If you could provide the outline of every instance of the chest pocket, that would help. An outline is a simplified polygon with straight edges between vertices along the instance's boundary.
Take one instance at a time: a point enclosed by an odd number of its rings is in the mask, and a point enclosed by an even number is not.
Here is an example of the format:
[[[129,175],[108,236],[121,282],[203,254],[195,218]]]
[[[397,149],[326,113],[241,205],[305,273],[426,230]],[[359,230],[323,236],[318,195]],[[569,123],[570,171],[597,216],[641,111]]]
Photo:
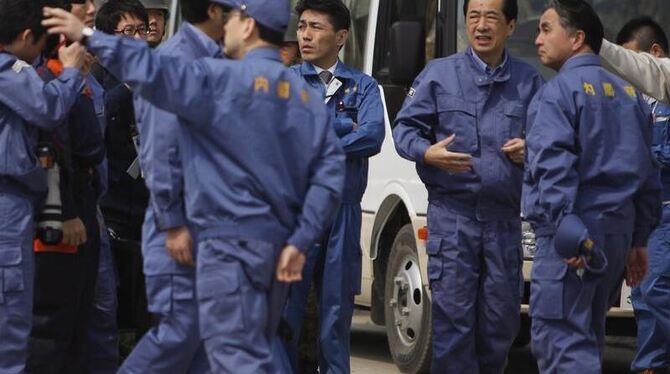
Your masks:
[[[500,141],[505,142],[510,139],[517,138],[525,138],[525,124],[526,109],[521,103],[515,102],[511,102],[504,105],[503,116],[500,128],[500,134],[501,138]]]
[[[339,89],[344,94],[337,95],[334,97],[335,114],[336,118],[350,118],[353,122],[358,123],[358,109],[360,101],[358,92],[346,92],[344,88]]]
[[[461,99],[448,95],[438,95],[437,100],[437,108],[439,120],[439,126],[435,131],[436,141],[440,141],[454,134],[456,135],[454,141],[449,147],[449,151],[464,153],[475,153],[478,149],[478,135],[476,111],[475,104],[467,102]]]

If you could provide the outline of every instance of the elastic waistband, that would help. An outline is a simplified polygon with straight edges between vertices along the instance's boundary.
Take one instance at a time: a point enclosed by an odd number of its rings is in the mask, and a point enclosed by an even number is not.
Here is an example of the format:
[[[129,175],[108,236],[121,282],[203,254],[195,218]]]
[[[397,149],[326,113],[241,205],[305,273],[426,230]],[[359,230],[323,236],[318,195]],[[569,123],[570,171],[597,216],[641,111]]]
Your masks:
[[[587,227],[592,229],[596,227],[598,228],[598,232],[605,235],[612,234],[618,234],[627,235],[632,234],[634,227],[632,220],[626,219],[605,218],[593,219],[585,218],[580,216]],[[555,226],[546,224],[544,225],[539,225],[533,228],[534,232],[537,237],[544,236],[553,236],[555,233]]]
[[[485,208],[476,204],[466,203],[441,195],[434,197],[430,195],[429,203],[439,205],[451,210],[460,215],[483,222],[490,221],[496,221],[514,219],[521,217],[520,208],[505,207],[498,204],[492,205]]]

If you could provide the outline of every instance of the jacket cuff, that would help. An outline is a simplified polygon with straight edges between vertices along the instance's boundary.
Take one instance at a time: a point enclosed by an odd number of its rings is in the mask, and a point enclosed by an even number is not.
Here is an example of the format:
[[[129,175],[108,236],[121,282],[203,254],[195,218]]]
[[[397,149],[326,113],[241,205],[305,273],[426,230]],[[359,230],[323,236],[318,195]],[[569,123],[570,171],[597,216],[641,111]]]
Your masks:
[[[187,222],[183,208],[179,203],[175,207],[165,211],[155,211],[155,218],[157,227],[161,231],[165,231],[174,228],[185,226]]]
[[[633,247],[647,247],[647,243],[650,236],[654,228],[649,226],[644,227],[636,227],[633,233],[633,237],[632,244]]]
[[[61,74],[58,79],[62,81],[66,81],[71,79],[75,80],[78,91],[82,91],[84,88],[86,83],[82,75],[78,69],[67,67],[69,68],[64,68]]]
[[[416,163],[425,164],[425,156],[426,152],[431,145],[428,141],[421,139],[417,139],[415,143],[413,144],[412,149],[412,154]]]
[[[309,240],[305,234],[299,231],[295,231],[288,240],[286,244],[295,246],[301,253],[306,253],[312,244],[313,240]]]

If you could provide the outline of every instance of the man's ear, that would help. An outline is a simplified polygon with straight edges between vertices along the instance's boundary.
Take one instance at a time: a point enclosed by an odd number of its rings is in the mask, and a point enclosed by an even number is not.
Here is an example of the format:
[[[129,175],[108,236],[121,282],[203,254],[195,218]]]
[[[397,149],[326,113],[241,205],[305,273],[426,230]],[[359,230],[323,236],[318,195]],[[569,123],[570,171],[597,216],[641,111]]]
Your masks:
[[[510,21],[507,26],[508,27],[508,31],[507,36],[510,37],[511,37],[514,32],[516,28],[516,19],[514,19]]]
[[[572,51],[574,52],[578,51],[583,48],[586,44],[585,37],[585,32],[582,30],[576,30],[572,36],[573,40]]]
[[[31,29],[27,29],[22,32],[19,35],[17,39],[22,42],[23,42],[27,44],[31,44],[35,41],[34,39],[34,35]]]
[[[244,23],[244,27],[242,31],[243,40],[247,40],[253,36],[255,34],[259,34],[259,30],[256,26],[257,24],[255,20],[251,17],[246,17],[242,22]],[[260,37],[260,35],[256,36]]]
[[[336,32],[336,44],[341,48],[345,43],[348,37],[349,31],[350,30],[343,29]]]
[[[656,57],[657,58],[663,57],[666,53],[661,46],[657,43],[653,43],[651,48],[650,49],[649,53]]]

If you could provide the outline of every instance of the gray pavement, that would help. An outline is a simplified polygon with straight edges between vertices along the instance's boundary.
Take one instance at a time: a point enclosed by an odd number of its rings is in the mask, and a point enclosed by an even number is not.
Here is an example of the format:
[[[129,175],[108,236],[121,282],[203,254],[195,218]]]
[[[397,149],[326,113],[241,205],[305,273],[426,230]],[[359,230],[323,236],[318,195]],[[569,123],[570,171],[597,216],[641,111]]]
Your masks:
[[[353,374],[399,373],[392,361],[388,348],[385,331],[383,327],[375,325],[370,321],[368,312],[356,312],[352,329],[352,350],[351,365]],[[603,366],[603,374],[630,374],[628,367],[635,353],[635,339],[628,337],[608,337]],[[512,349],[509,356],[509,365],[505,374],[533,374],[538,373],[529,347]]]

